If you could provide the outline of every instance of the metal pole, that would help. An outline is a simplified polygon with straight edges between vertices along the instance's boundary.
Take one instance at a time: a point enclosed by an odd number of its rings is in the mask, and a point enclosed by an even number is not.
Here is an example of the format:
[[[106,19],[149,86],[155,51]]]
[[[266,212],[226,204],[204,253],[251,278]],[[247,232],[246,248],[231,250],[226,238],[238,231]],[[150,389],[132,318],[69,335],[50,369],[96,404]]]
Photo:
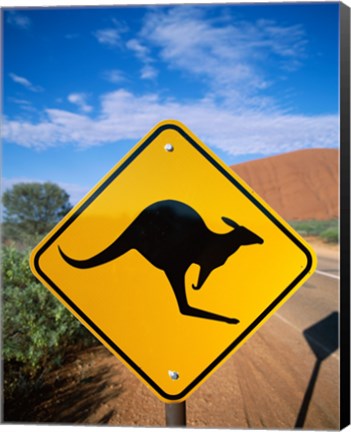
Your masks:
[[[185,402],[165,404],[166,422],[166,426],[169,427],[186,427],[186,402],[184,401]]]

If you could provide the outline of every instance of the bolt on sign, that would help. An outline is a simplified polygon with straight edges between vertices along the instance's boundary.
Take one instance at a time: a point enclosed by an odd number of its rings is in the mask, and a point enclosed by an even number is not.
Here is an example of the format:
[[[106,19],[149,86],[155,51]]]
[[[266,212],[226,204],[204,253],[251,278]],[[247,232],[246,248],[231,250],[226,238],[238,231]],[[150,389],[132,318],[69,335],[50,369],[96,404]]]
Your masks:
[[[302,238],[184,125],[175,121],[166,121],[157,125],[79,202],[31,253],[31,267],[34,274],[97,338],[165,402],[183,401],[263,324],[312,274],[316,266],[315,254]]]

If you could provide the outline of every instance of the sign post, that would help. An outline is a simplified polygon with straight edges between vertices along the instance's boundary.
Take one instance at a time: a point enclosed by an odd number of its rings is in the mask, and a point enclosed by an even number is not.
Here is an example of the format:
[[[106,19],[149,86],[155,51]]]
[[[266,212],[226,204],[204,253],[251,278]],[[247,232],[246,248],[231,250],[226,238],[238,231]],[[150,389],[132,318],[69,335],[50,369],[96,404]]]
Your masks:
[[[171,427],[185,427],[186,425],[186,401],[182,401],[184,402],[177,403],[165,404],[166,422],[166,426]]]
[[[155,127],[79,202],[31,253],[31,267],[34,274],[104,345],[130,369],[163,401],[169,404],[166,411],[170,420],[185,422],[185,400],[279,308],[311,275],[316,267],[316,257],[309,245],[244,182],[190,131],[178,121],[165,121]]]

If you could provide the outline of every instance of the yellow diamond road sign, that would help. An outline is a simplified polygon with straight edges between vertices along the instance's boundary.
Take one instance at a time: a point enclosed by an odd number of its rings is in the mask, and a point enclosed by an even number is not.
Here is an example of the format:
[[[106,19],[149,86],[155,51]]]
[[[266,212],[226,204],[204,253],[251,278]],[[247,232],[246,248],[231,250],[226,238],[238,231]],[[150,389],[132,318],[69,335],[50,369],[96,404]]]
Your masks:
[[[168,121],[159,124],[127,154],[53,230],[35,249],[31,256],[31,270],[70,310],[106,346],[165,402],[183,401],[266,321],[303,283],[313,272],[316,266],[314,253],[301,237],[180,122]]]

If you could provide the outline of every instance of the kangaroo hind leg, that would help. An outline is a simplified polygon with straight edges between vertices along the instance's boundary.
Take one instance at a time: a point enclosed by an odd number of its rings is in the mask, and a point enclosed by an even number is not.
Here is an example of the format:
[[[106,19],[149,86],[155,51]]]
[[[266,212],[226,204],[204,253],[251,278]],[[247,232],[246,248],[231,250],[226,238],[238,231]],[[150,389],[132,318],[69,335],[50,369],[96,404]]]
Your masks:
[[[235,318],[231,318],[221,315],[210,312],[190,306],[187,300],[186,294],[185,281],[185,272],[177,272],[165,272],[168,278],[174,292],[178,305],[180,313],[184,315],[189,316],[200,318],[209,319],[217,321],[225,322],[231,324],[238,324],[239,320]]]

